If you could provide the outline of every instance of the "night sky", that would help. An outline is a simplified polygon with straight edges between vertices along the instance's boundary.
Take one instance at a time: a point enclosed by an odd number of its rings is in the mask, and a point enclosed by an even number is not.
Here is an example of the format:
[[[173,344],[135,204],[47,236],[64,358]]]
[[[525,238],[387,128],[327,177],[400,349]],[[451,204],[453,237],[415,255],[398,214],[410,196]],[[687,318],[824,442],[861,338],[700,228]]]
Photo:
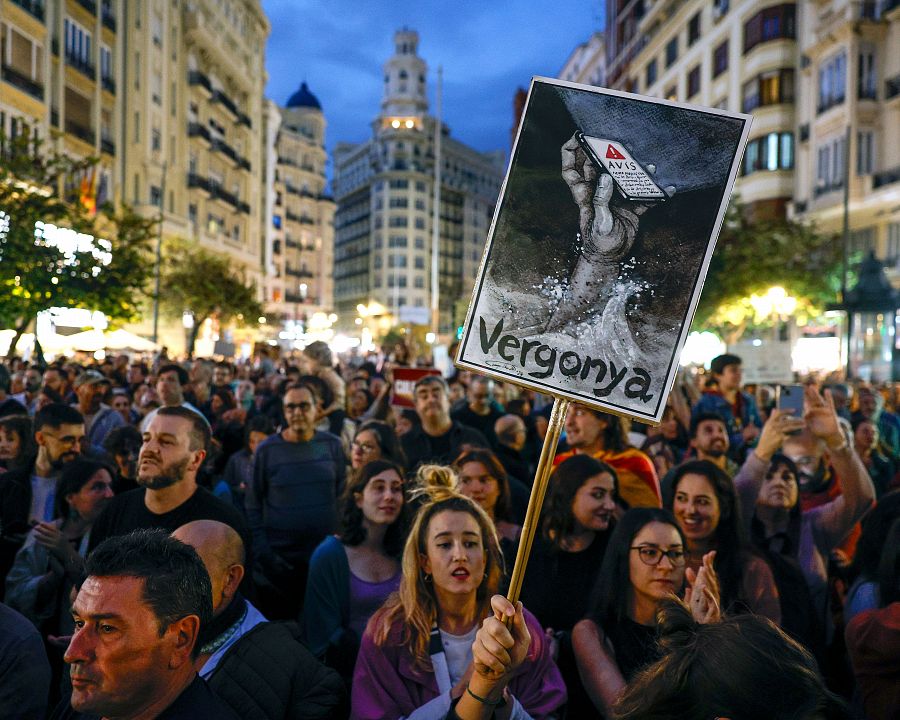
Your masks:
[[[509,150],[513,97],[517,86],[527,88],[532,75],[557,76],[572,50],[602,26],[602,2],[587,0],[451,0],[389,0],[383,3],[364,0],[261,0],[272,27],[266,51],[266,62],[269,78],[265,94],[282,106],[304,79],[321,102],[327,122],[326,141],[329,154],[337,141],[358,142],[370,138],[369,124],[380,111],[383,63],[394,53],[393,32],[405,26],[420,33],[419,54],[427,63],[430,112],[434,111],[435,76],[438,65],[443,66],[443,118],[455,138],[482,151]]]

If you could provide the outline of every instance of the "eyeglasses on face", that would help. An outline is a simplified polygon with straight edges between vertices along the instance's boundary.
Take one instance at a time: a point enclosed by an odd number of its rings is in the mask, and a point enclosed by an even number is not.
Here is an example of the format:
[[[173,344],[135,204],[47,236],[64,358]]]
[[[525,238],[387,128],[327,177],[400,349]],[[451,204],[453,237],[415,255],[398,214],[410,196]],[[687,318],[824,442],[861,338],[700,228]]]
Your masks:
[[[642,562],[647,565],[654,566],[658,565],[661,561],[663,556],[667,557],[673,566],[679,567],[685,565],[685,553],[683,549],[679,548],[674,548],[664,551],[657,547],[643,545],[641,546],[634,546],[630,549],[639,551],[639,556]]]
[[[377,445],[366,443],[362,443],[354,441],[352,444],[352,448],[358,450],[363,453],[367,454],[379,449]]]
[[[289,403],[284,405],[284,409],[285,413],[289,413],[298,411],[307,412],[312,408],[312,403],[305,401],[297,403]]]

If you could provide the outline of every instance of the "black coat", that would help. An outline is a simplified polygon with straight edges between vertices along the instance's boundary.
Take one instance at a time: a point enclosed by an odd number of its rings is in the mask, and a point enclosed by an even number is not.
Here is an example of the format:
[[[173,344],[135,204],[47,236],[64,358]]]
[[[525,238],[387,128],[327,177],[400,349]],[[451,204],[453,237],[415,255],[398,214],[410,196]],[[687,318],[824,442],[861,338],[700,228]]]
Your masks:
[[[22,467],[0,474],[0,601],[3,597],[6,577],[13,564],[16,554],[23,544],[30,529],[28,521],[32,500],[31,477],[33,465]]]
[[[221,659],[207,682],[216,695],[229,706],[244,720],[315,720],[347,717],[349,710],[346,703],[346,689],[337,672],[321,664],[300,641],[301,629],[294,623],[266,622],[256,626],[235,643]]]

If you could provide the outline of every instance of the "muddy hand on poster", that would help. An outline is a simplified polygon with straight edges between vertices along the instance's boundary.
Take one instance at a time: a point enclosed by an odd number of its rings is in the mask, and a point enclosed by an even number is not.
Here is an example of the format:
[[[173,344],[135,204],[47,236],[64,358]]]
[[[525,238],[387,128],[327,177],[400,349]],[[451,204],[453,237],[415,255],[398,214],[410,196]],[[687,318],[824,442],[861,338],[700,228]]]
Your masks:
[[[551,394],[650,421],[659,421],[719,230],[749,130],[750,117],[546,79],[534,79],[475,289],[458,356],[458,364]]]

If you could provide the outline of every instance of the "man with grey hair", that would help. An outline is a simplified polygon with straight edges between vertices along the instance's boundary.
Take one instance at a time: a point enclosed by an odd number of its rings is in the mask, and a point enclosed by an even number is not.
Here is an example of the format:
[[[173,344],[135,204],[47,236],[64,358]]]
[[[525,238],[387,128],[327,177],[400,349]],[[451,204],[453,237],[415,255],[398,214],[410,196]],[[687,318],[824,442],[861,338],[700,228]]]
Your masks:
[[[452,419],[477,430],[488,440],[491,448],[496,449],[498,442],[494,427],[495,423],[499,420],[502,414],[494,403],[494,384],[492,380],[486,377],[473,374],[466,392],[466,404],[451,413]]]
[[[401,443],[408,461],[407,468],[413,471],[418,465],[433,462],[440,464],[450,464],[461,452],[465,445],[484,448],[491,447],[482,433],[451,418],[449,412],[449,392],[446,381],[442,377],[435,375],[429,375],[417,380],[413,393],[416,411],[421,421],[421,425],[410,430],[401,437]]]

